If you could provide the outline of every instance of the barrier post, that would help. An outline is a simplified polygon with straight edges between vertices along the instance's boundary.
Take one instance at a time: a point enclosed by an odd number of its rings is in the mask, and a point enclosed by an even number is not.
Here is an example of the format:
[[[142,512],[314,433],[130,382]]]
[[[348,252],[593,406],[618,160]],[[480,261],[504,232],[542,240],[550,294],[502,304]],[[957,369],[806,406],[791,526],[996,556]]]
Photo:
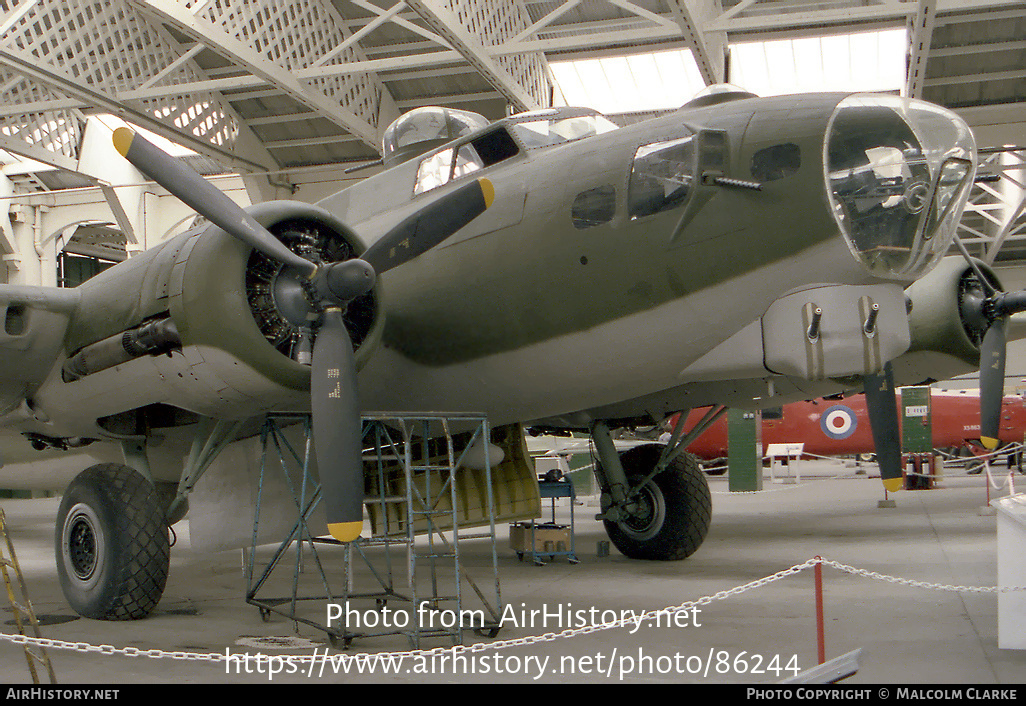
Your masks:
[[[815,583],[816,614],[817,628],[817,642],[818,658],[819,664],[823,664],[825,660],[824,610],[823,605],[822,565],[820,556],[815,556],[817,562],[814,567]]]
[[[991,488],[994,484],[990,469],[989,460],[984,456],[984,469],[982,474],[984,478],[986,489],[986,505],[978,509],[978,514],[982,516],[992,516],[996,514],[996,508],[992,504]]]

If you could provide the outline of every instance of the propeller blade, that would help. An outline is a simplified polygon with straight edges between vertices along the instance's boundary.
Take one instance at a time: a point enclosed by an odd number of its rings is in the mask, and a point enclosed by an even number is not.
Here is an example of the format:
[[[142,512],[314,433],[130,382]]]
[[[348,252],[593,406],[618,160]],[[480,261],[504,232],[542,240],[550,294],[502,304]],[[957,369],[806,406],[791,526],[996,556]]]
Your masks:
[[[364,480],[362,457],[362,425],[360,404],[357,396],[355,359],[350,338],[338,308],[330,308],[325,312],[314,344],[311,369],[311,405],[315,451],[329,531],[334,538],[342,542],[350,542],[359,537],[363,527]]]
[[[1008,292],[1001,294],[997,306],[998,315],[1010,315],[1026,311],[1026,290],[1019,290],[1021,291]]]
[[[198,213],[236,238],[283,264],[293,266],[310,275],[316,271],[316,265],[291,251],[251,216],[222,192],[208,182],[181,160],[172,157],[129,128],[121,127],[114,131],[113,141],[116,148],[130,163]]]
[[[486,210],[494,200],[494,187],[488,179],[480,178],[465,185],[425,207],[397,225],[371,246],[360,258],[368,262],[379,275],[418,256],[437,245],[462,228]]]
[[[989,450],[995,450],[999,443],[1001,404],[1004,392],[1004,385],[1006,350],[1006,337],[1007,317],[998,317],[988,328],[982,342],[980,360],[981,443]]]
[[[888,362],[882,373],[864,376],[864,388],[868,414],[882,480],[885,488],[893,493],[902,488],[902,474],[901,451],[897,412],[896,392],[894,387],[892,366]]]

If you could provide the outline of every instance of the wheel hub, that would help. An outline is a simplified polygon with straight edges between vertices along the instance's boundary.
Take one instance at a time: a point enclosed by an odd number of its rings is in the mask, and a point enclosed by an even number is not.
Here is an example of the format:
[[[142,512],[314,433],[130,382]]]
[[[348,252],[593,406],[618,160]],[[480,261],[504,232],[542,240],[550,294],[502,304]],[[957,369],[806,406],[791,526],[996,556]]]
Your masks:
[[[73,571],[78,579],[87,580],[92,576],[96,568],[96,537],[94,529],[88,517],[84,515],[79,515],[73,518],[68,535],[67,544],[68,555]]]
[[[624,508],[625,515],[619,523],[625,532],[638,539],[649,539],[659,531],[665,519],[665,504],[662,494],[650,481],[644,485]]]

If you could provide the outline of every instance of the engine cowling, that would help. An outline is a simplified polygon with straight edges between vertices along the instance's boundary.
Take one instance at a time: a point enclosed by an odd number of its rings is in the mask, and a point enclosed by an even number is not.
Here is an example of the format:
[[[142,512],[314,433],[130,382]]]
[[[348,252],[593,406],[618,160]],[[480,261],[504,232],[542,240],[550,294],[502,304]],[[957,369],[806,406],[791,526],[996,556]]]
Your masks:
[[[295,390],[309,390],[309,366],[297,361],[298,328],[287,321],[275,300],[274,281],[280,265],[261,253],[252,250],[213,226],[197,242],[187,255],[178,292],[170,296],[170,313],[177,323],[184,345],[210,345],[223,349],[275,382]],[[258,221],[295,251],[310,259],[332,262],[347,259],[363,251],[365,246],[350,228],[323,208],[298,202],[269,202],[246,209]],[[369,352],[380,338],[380,287],[352,302],[347,308],[345,322],[356,351],[358,367],[362,367]]]
[[[973,270],[963,257],[953,256],[944,259],[931,272],[908,287],[905,292],[913,305],[909,317],[911,343],[907,352],[893,362],[896,379],[901,384],[914,384],[930,380],[946,379],[978,369],[980,360],[980,347],[987,323],[979,318],[978,308],[969,305],[972,301],[984,298],[984,290]],[[998,279],[991,268],[977,261],[979,269],[995,288],[1002,289]]]

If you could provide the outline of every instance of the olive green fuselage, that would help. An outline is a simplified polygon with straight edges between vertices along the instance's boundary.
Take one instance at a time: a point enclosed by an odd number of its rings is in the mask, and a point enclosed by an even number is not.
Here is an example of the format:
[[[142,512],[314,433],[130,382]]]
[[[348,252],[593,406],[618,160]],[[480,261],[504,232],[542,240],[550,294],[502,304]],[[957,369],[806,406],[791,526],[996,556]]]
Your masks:
[[[680,374],[691,362],[761,316],[778,296],[813,282],[859,284],[873,281],[850,256],[827,205],[822,160],[824,135],[831,112],[842,96],[795,97],[749,100],[690,110],[564,145],[528,151],[477,174],[494,182],[497,203],[490,210],[438,247],[384,276],[385,325],[382,348],[361,372],[361,396],[371,408],[471,409],[487,411],[498,420],[528,420],[595,408],[673,388],[687,382]],[[677,208],[632,220],[627,209],[632,160],[640,145],[677,139],[704,129],[726,132],[729,159],[722,174],[751,181],[753,154],[780,143],[799,146],[801,167],[789,176],[764,183],[761,191],[695,184],[689,199]],[[413,160],[365,181],[320,203],[362,233],[383,231],[436,192],[413,196],[418,160]],[[615,192],[615,212],[607,222],[587,227],[575,226],[571,211],[577,195],[595,189]]]
[[[377,318],[358,352],[360,398],[365,410],[486,412],[494,424],[591,415],[654,416],[703,402],[753,400],[749,381],[774,375],[762,366],[761,341],[712,374],[705,365],[699,386],[687,368],[760,319],[775,301],[796,290],[819,285],[879,284],[853,257],[832,215],[824,183],[823,144],[830,117],[844,94],[738,100],[680,111],[659,119],[537,150],[520,144],[513,154],[472,174],[492,181],[496,199],[487,211],[438,246],[381,276],[376,290]],[[210,417],[235,418],[308,405],[309,368],[275,350],[265,339],[245,301],[248,248],[211,225],[178,238],[111,269],[81,287],[81,304],[69,320],[64,355],[138,324],[148,317],[171,316],[181,336],[182,352],[138,358],[69,383],[61,379],[59,365],[33,396],[51,420],[50,436],[105,436],[96,420],[158,403]],[[414,194],[420,159],[413,158],[309,207],[289,201],[264,204],[255,209],[264,225],[296,215],[319,219],[360,249],[464,180]],[[698,155],[686,199],[650,215],[631,216],[632,168],[641,146],[670,143],[695,134]],[[843,385],[822,379],[814,385],[778,386],[778,392],[804,397],[836,391]],[[781,174],[767,177],[758,156],[784,145],[790,156]],[[588,195],[602,194],[601,217],[581,220],[577,208]],[[715,175],[761,184],[761,190],[710,183]]]
[[[687,296],[776,262],[787,260],[821,242],[840,237],[827,206],[821,156],[826,123],[840,96],[747,101],[684,112],[564,145],[528,151],[477,174],[495,182],[496,206],[433,251],[385,276],[390,301],[385,343],[421,364],[444,365],[468,361],[592,328]],[[689,205],[632,220],[626,206],[633,155],[640,145],[680,138],[702,128],[727,131],[730,161],[725,174],[752,181],[750,162],[755,151],[781,143],[799,144],[802,156],[801,169],[786,178],[766,183],[762,191],[716,187],[695,187],[712,193],[682,233],[672,238]],[[413,198],[417,161],[411,161],[355,186],[319,204],[354,226],[357,233],[377,230],[433,196],[433,191]],[[603,187],[615,189],[616,214],[604,224],[583,228],[573,226],[570,210],[577,194]],[[846,261],[839,266],[853,272]]]

